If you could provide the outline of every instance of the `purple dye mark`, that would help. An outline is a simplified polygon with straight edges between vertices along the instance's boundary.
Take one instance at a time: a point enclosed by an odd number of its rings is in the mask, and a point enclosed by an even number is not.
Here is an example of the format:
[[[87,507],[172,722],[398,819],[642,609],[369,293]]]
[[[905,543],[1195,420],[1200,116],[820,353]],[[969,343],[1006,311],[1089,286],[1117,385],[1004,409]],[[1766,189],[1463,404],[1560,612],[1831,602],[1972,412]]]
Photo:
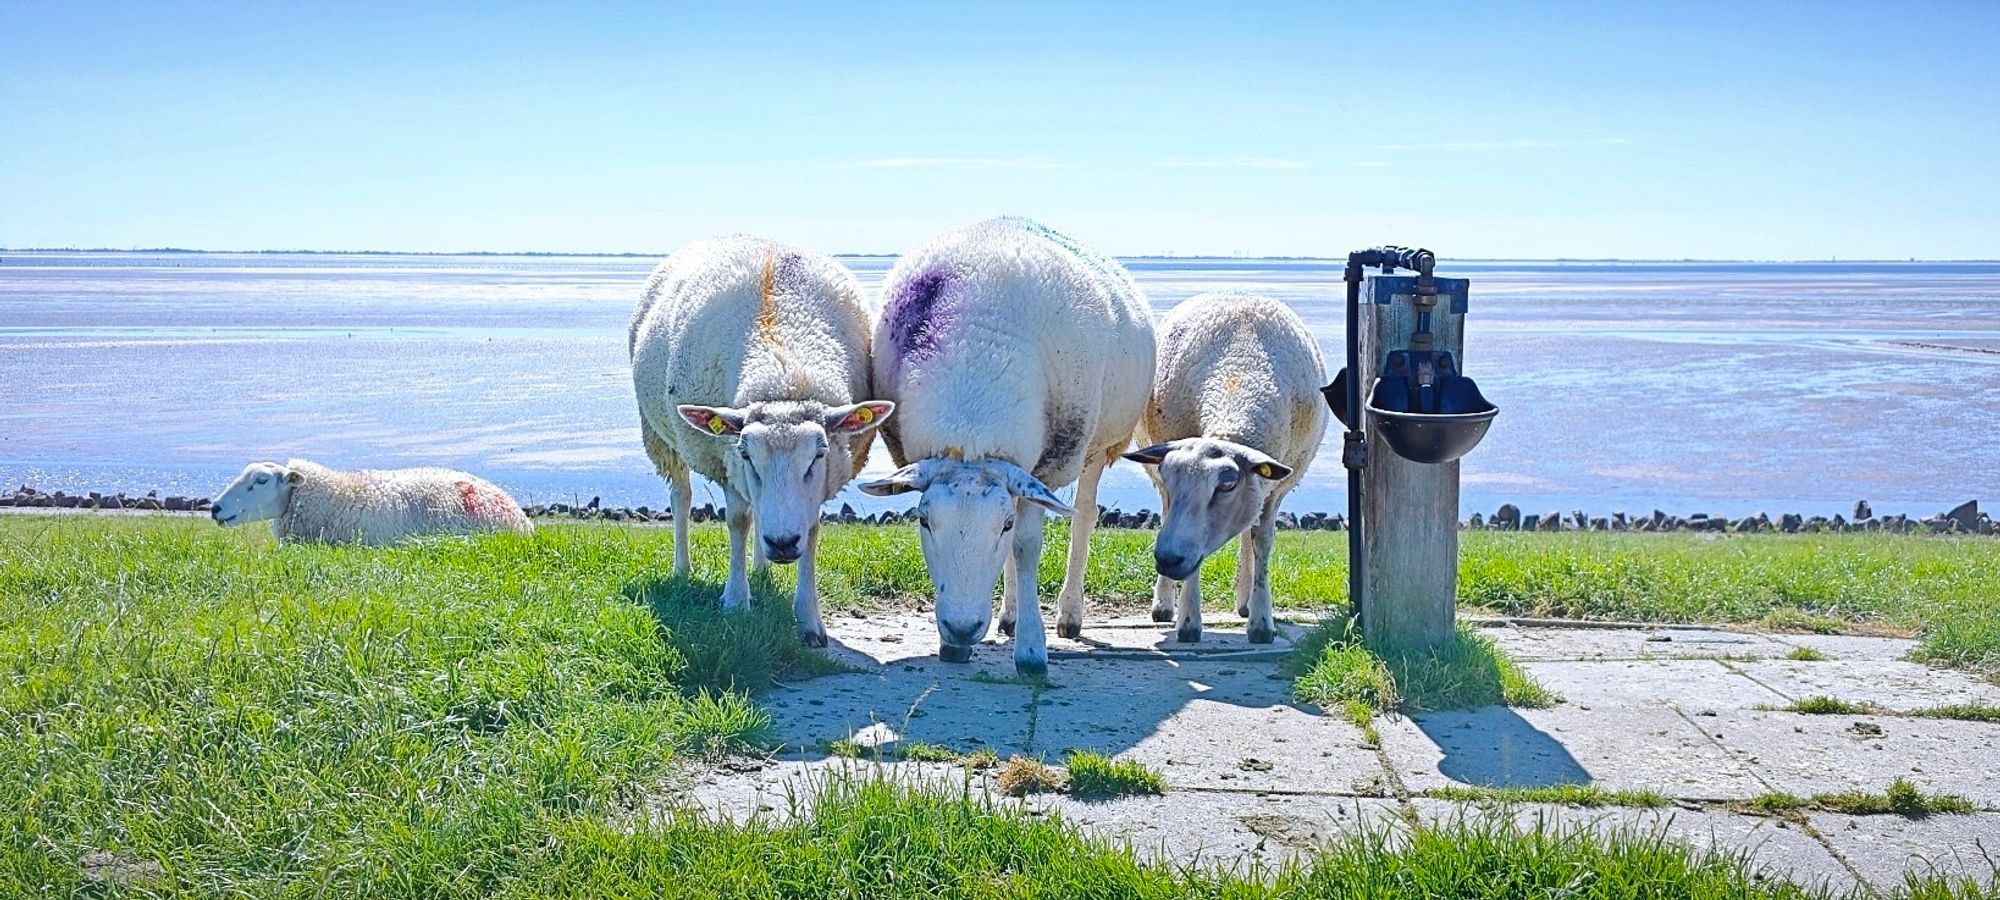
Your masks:
[[[941,346],[943,327],[946,323],[937,307],[952,276],[950,268],[936,267],[916,275],[901,285],[889,301],[885,314],[890,325],[890,338],[896,352],[894,371],[899,371],[902,365],[934,355]]]

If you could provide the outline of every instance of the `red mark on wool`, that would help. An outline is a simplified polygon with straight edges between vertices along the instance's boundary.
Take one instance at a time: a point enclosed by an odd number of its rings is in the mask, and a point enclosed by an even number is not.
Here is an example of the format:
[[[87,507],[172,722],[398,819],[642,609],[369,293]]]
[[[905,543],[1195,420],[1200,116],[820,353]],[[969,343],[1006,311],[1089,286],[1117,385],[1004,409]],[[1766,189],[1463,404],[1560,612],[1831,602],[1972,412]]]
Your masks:
[[[454,483],[459,492],[461,508],[468,516],[491,520],[503,520],[511,518],[511,505],[504,496],[497,491],[488,491],[470,482],[460,481]]]

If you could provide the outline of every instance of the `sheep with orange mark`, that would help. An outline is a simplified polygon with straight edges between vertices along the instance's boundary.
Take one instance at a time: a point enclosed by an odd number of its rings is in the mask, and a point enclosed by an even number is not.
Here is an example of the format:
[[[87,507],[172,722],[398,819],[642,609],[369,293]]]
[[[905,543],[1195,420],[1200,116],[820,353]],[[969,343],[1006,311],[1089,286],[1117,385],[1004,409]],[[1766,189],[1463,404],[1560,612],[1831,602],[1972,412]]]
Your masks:
[[[211,518],[225,527],[270,520],[274,535],[282,542],[349,543],[380,546],[421,534],[463,534],[481,531],[533,532],[533,524],[510,495],[488,481],[461,471],[432,467],[385,470],[338,471],[306,460],[294,459],[285,463],[253,462],[212,502]]]
[[[826,645],[813,568],[822,504],[836,495],[865,463],[874,432],[892,413],[896,405],[869,399],[869,313],[853,274],[829,256],[750,237],[738,236],[699,241],[675,251],[653,273],[632,318],[628,344],[645,451],[672,489],[676,576],[689,573],[690,472],[699,473],[723,488],[730,542],[729,571],[720,600],[725,609],[739,607],[751,598],[744,558],[748,542],[759,571],[769,562],[799,563],[794,609],[800,640],[811,647]]]
[[[1183,301],[1162,319],[1162,350],[1139,440],[1149,445],[1124,457],[1147,465],[1163,500],[1163,519],[1155,544],[1156,583],[1152,618],[1176,621],[1179,641],[1198,642],[1202,632],[1199,570],[1204,560],[1230,539],[1240,536],[1235,587],[1238,614],[1247,617],[1248,641],[1259,644],[1275,639],[1269,565],[1279,505],[1312,461],[1326,429],[1327,411],[1318,388],[1325,378],[1316,342],[1302,319],[1282,303],[1262,296],[1208,292]]]

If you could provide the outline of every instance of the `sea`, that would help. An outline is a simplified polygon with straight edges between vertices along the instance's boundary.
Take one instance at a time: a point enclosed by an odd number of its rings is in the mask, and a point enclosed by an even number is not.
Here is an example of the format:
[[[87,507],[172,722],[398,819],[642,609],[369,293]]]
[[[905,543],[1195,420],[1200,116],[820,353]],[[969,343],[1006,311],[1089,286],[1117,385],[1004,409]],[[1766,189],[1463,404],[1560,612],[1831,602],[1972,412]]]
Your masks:
[[[249,460],[303,457],[344,468],[448,465],[485,475],[527,502],[666,506],[667,492],[642,453],[627,361],[627,319],[655,257],[0,251],[0,488],[212,496]],[[1464,371],[1501,410],[1485,441],[1463,460],[1461,508],[1469,515],[1513,502],[1527,512],[1847,515],[1863,499],[1878,513],[1928,515],[1973,498],[2000,504],[2000,263],[1539,262],[1443,260],[1438,274],[1471,279]],[[1269,294],[1299,311],[1319,340],[1331,374],[1343,356],[1342,262],[1328,259],[1138,258],[1124,260],[1159,315],[1196,292],[1230,289]],[[1286,508],[1298,514],[1346,507],[1336,426]],[[1099,502],[1131,512],[1160,506],[1143,471],[1122,462],[1108,474]],[[894,258],[843,257],[873,294]],[[850,488],[828,508],[903,508],[909,499],[874,500]],[[699,486],[696,504],[723,500],[712,484]],[[879,445],[870,472],[890,467]]]

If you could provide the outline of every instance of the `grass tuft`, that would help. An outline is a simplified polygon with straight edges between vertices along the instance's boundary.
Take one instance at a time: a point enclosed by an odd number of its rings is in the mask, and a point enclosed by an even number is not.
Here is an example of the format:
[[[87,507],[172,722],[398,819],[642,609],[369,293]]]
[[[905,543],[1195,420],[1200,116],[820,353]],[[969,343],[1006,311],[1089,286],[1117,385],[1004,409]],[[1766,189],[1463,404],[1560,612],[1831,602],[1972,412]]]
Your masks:
[[[1351,618],[1331,619],[1303,638],[1286,662],[1287,671],[1294,676],[1294,696],[1327,709],[1344,709],[1356,702],[1377,710],[1411,712],[1495,705],[1537,708],[1554,705],[1561,699],[1532,678],[1519,664],[1504,654],[1490,637],[1461,625],[1449,646],[1440,651],[1400,652],[1394,649],[1378,652],[1362,645]]]
[[[1943,705],[1915,710],[1904,714],[1911,717],[1956,720],[1993,723],[2000,723],[2000,706],[1978,703],[1960,703]]]
[[[1827,654],[1817,648],[1801,645],[1794,648],[1786,654],[1785,659],[1796,661],[1825,661],[1830,658]]]
[[[1992,723],[2000,721],[2000,706],[1973,702],[1941,705],[1906,711],[1892,710],[1869,702],[1844,700],[1822,695],[1804,698],[1783,706],[1760,706],[1758,709],[1820,715],[1868,715],[1967,721]]]
[[[1845,700],[1825,695],[1817,695],[1796,700],[1782,707],[1768,707],[1773,710],[1818,715],[1865,715],[1878,714],[1883,711],[1873,704]]]
[[[952,763],[964,760],[964,755],[946,746],[919,742],[911,742],[898,747],[896,754],[901,760],[920,762]]]
[[[1373,747],[1380,747],[1381,737],[1374,723],[1374,708],[1364,700],[1355,698],[1343,701],[1340,707],[1342,717],[1361,731],[1365,743]]]
[[[1162,794],[1166,791],[1163,776],[1138,762],[1130,760],[1116,760],[1098,753],[1086,751],[1071,751],[1066,760],[1069,794],[1084,799],[1105,799],[1125,796]]]
[[[1000,767],[996,777],[996,787],[1002,795],[1017,797],[1041,793],[1060,793],[1065,787],[1065,782],[1061,774],[1037,760],[1016,755]]]
[[[1974,811],[1974,805],[1964,797],[1947,794],[1928,794],[1906,779],[1897,778],[1881,793],[1854,791],[1817,794],[1803,798],[1783,792],[1772,792],[1751,799],[1742,805],[1747,811],[1790,817],[1808,809],[1851,815],[1880,815],[1891,814],[1914,818],[1921,818],[1939,814],[1968,814]]]
[[[1607,790],[1595,785],[1581,784],[1558,784],[1560,785],[1508,787],[1454,786],[1429,790],[1423,795],[1437,799],[1487,803],[1549,803],[1593,807],[1615,806],[1619,807],[1658,808],[1670,805],[1672,801],[1664,795],[1648,790]]]

